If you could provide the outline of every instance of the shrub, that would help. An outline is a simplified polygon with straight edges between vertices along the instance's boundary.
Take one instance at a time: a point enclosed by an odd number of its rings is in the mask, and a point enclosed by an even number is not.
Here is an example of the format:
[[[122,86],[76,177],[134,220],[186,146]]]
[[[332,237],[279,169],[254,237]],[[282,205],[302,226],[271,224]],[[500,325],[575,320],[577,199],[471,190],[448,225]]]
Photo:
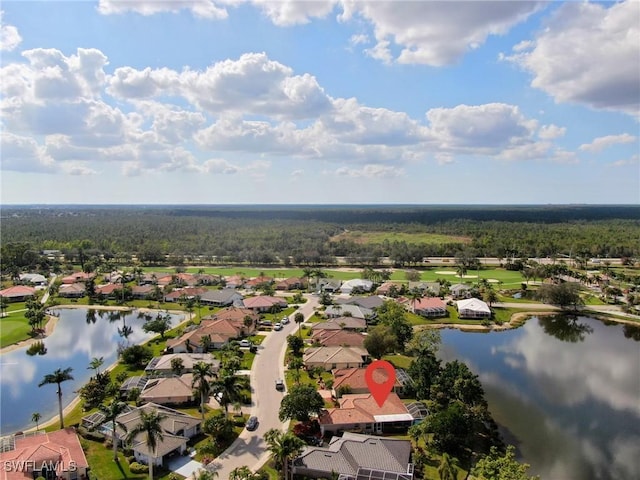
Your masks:
[[[97,431],[89,430],[85,427],[79,426],[77,429],[77,433],[82,437],[88,440],[99,442],[105,442],[105,435]]]
[[[126,457],[126,459],[128,464],[131,465],[131,464],[136,462],[136,459],[134,455],[130,455]]]
[[[136,462],[134,462],[129,465],[130,472],[134,474],[148,473],[149,469],[150,468],[146,465],[141,464]]]

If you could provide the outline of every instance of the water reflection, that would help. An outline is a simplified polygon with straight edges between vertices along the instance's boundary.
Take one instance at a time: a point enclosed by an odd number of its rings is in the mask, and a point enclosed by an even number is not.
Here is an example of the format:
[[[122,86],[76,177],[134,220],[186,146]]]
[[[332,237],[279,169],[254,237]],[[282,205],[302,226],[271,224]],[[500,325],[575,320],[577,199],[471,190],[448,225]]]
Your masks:
[[[46,420],[56,414],[57,404],[55,397],[55,387],[36,387],[41,379],[58,368],[72,367],[75,380],[66,382],[63,391],[63,404],[67,405],[75,396],[75,392],[90,378],[92,372],[86,368],[94,357],[103,357],[106,366],[116,361],[118,342],[122,341],[119,331],[126,327],[127,332],[126,339],[127,343],[139,343],[153,336],[142,331],[143,320],[137,318],[137,312],[118,313],[114,315],[102,311],[89,315],[89,311],[82,309],[56,309],[60,317],[52,335],[44,340],[47,355],[32,357],[26,355],[26,347],[0,356],[0,390],[2,397],[0,404],[0,434],[5,435],[11,432],[31,427],[31,413],[40,412]],[[172,316],[172,324],[175,325],[182,316]]]
[[[498,422],[503,426],[509,440],[515,442],[525,460],[532,465],[532,473],[540,475],[544,479],[640,479],[640,350],[635,342],[626,339],[621,325],[608,325],[590,318],[579,318],[531,320],[519,330],[481,335],[449,331],[443,333],[444,357],[464,359],[479,374],[485,388],[491,411]]]

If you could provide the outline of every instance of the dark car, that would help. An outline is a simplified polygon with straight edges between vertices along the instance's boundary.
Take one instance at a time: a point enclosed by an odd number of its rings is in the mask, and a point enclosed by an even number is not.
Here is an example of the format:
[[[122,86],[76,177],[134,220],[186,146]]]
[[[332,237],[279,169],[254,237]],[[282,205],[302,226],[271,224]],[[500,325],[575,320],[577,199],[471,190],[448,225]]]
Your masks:
[[[251,416],[246,423],[246,428],[248,431],[252,431],[256,430],[259,422],[258,423],[258,418],[255,416]]]
[[[283,380],[279,379],[275,381],[275,384],[276,390],[280,391],[284,391],[285,387]]]

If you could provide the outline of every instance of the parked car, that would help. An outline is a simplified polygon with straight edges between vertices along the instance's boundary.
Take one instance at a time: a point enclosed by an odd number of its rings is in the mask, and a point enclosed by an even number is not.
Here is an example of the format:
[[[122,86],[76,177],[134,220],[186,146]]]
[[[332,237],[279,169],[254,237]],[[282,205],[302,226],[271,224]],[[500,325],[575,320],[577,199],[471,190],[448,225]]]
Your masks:
[[[283,380],[281,379],[277,379],[275,383],[275,386],[276,390],[280,391],[284,391],[285,389],[285,385]]]
[[[249,431],[253,431],[257,429],[258,425],[258,419],[256,416],[252,416],[247,420],[246,425],[246,429]]]
[[[272,321],[268,320],[261,320],[259,323],[260,327],[261,326],[271,327],[273,325]]]
[[[274,324],[273,329],[273,330],[278,331],[282,330],[282,324],[279,322],[278,322]]]
[[[289,318],[286,316],[282,318],[281,323],[283,325],[285,325],[289,323]]]
[[[240,347],[250,347],[252,346],[252,342],[246,339],[244,339],[240,341],[239,344]]]

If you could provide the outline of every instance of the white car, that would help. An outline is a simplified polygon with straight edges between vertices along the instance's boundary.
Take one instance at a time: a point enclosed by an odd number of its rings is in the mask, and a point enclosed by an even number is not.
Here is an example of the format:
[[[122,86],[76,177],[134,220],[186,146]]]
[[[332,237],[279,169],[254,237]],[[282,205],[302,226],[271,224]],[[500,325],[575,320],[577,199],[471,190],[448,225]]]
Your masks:
[[[286,316],[282,318],[281,323],[283,325],[285,325],[289,323],[289,318]]]
[[[279,322],[278,322],[274,324],[273,329],[274,331],[278,331],[282,330],[282,324]]]
[[[247,340],[248,339],[244,339],[240,341],[239,344],[240,347],[251,347],[252,345],[251,341]]]

